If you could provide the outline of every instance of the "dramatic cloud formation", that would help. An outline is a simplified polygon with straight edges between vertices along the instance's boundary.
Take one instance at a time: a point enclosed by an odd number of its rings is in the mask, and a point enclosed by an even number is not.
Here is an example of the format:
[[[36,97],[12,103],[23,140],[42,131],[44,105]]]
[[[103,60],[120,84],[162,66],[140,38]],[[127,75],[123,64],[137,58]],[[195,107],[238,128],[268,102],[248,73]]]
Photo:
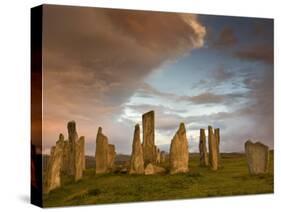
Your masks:
[[[235,56],[241,59],[246,60],[261,61],[269,64],[273,64],[273,58],[274,60],[273,53],[273,46],[269,45],[260,45],[260,44],[258,45],[250,46],[250,47],[240,50],[235,53]]]
[[[86,136],[86,154],[94,155],[95,137],[99,126],[103,126],[103,132],[109,137],[109,142],[115,144],[118,153],[130,153],[134,126],[137,123],[141,124],[141,114],[151,110],[155,110],[156,142],[162,149],[168,150],[170,142],[180,122],[186,123],[191,151],[198,151],[198,143],[199,129],[210,125],[221,128],[222,151],[242,151],[244,141],[250,138],[261,141],[273,148],[273,43],[271,30],[272,22],[265,19],[250,19],[214,16],[199,16],[188,14],[107,9],[54,6],[44,6],[43,51],[43,78],[43,126],[44,152],[48,153],[49,149],[55,142],[60,132],[67,134],[66,123],[71,120],[76,120],[78,134]],[[206,28],[211,29],[215,39],[205,44],[207,34]],[[253,29],[260,27],[257,37],[253,35]]]
[[[226,28],[223,28],[219,35],[218,39],[214,42],[214,45],[218,47],[227,47],[232,46],[236,44],[238,40],[237,37],[236,37],[233,29],[228,27],[224,27]]]
[[[117,118],[122,106],[126,101],[142,83],[143,79],[163,63],[174,60],[178,57],[189,53],[192,49],[201,47],[204,41],[205,29],[197,19],[196,15],[169,13],[163,13],[135,11],[70,7],[44,6],[44,71],[44,128],[45,144],[49,147],[54,143],[59,132],[65,129],[67,121],[73,119],[77,121],[79,133],[85,135],[93,144],[97,126],[102,125],[110,138],[119,139],[127,145],[129,141],[118,133],[124,130],[124,126],[114,123],[114,117]],[[117,150],[122,146],[118,144]]]
[[[238,100],[236,99],[239,98],[243,98],[245,95],[242,93],[238,93],[220,94],[216,94],[208,92],[204,93],[203,93],[196,96],[186,97],[187,96],[181,97],[180,96],[180,100],[186,100],[191,102],[195,104],[204,104],[221,103],[227,103]]]

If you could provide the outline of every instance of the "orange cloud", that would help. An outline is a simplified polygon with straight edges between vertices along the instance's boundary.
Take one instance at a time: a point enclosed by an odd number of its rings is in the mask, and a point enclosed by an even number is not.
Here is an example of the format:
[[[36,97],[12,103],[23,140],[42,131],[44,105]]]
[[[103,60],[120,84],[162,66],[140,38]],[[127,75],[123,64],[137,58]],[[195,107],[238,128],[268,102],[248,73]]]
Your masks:
[[[104,126],[109,138],[113,138],[117,144],[117,150],[131,141],[121,135],[120,132],[128,130],[127,126],[120,126],[116,123],[117,117],[121,113],[123,105],[142,83],[143,79],[155,69],[167,61],[173,60],[182,55],[188,53],[193,49],[201,47],[204,42],[205,28],[199,21],[195,15],[160,12],[89,8],[45,5],[43,11],[44,15],[43,42],[44,50],[43,55],[44,85],[43,97],[44,135],[44,146],[50,146],[55,142],[59,133],[64,130],[68,120],[76,120],[79,134],[86,136],[86,142],[94,143],[97,127]]]

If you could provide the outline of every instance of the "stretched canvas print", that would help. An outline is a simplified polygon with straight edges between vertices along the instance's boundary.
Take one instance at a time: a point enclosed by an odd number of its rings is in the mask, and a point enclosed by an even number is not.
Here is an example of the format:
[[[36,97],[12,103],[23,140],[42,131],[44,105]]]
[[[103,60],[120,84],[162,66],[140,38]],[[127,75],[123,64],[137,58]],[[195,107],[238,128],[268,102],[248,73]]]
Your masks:
[[[274,150],[273,77],[273,19],[224,16],[148,11],[49,5],[42,5],[31,9],[31,112],[32,116],[31,165],[31,202],[39,206],[46,207],[181,199],[237,195],[273,193],[274,182],[273,161]]]

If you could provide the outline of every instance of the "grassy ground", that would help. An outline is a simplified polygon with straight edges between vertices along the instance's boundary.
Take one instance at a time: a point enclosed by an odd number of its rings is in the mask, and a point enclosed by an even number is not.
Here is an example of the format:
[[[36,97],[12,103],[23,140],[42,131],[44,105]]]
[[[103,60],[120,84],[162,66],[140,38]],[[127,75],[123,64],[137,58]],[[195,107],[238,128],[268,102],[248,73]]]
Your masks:
[[[246,161],[244,155],[230,154],[224,154],[221,159],[222,165],[218,171],[212,171],[207,168],[198,167],[198,156],[194,156],[190,158],[190,172],[186,174],[169,175],[139,176],[135,176],[124,174],[117,174],[95,175],[93,169],[89,169],[85,171],[85,177],[81,180],[75,183],[70,182],[70,179],[64,177],[62,187],[51,192],[43,197],[44,207],[65,206],[91,204],[116,203],[126,202],[147,201],[191,198],[221,196],[253,194],[273,193],[273,157],[271,154],[270,165],[270,169],[269,174],[257,176],[249,176]]]

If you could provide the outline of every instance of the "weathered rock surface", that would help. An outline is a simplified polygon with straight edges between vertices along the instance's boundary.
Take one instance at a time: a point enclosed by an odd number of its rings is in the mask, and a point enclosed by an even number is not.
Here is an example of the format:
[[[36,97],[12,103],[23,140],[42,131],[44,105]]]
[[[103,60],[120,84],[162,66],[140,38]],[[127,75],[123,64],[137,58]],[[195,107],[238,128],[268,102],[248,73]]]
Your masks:
[[[132,153],[130,161],[130,169],[129,173],[132,174],[143,174],[144,172],[144,165],[143,152],[140,137],[140,128],[138,124],[135,127],[133,142],[132,147]]]
[[[188,141],[186,135],[186,131],[184,123],[181,123],[178,129],[171,142],[170,149],[170,154],[169,158],[170,162],[170,174],[183,173],[185,173],[189,171],[188,162],[189,164],[189,162]]]
[[[245,150],[248,166],[249,171],[251,175],[264,174],[268,172],[269,162],[269,150],[268,146],[265,145],[260,142],[252,143],[249,139],[245,144]]]
[[[161,157],[160,159],[161,156],[160,153],[160,149],[159,148],[155,148],[157,149],[156,152],[156,163],[159,164],[160,162]]]
[[[212,170],[217,170],[218,168],[218,152],[217,141],[215,136],[213,132],[213,130],[211,126],[208,126],[208,136],[209,152],[209,163]]]
[[[75,163],[75,153],[76,143],[78,139],[78,136],[76,130],[76,125],[75,121],[71,121],[67,123],[68,133],[69,151],[69,164],[68,169],[69,167],[68,174],[74,176],[75,174],[75,168],[76,170]]]
[[[218,128],[217,127],[214,131],[215,136],[217,144],[217,151],[218,157],[217,155],[218,159],[218,166],[220,166],[220,129]]]
[[[80,150],[84,152],[83,153],[82,159],[81,157],[82,161],[82,169],[85,170],[86,168],[86,162],[85,147],[85,138],[86,137],[82,136],[79,138],[83,137],[84,142],[83,147],[83,151],[82,149]]]
[[[76,181],[82,178],[83,177],[83,173],[85,160],[85,140],[84,136],[81,136],[77,142],[76,144],[75,155],[75,178],[74,176],[75,180]]]
[[[199,144],[200,160],[200,166],[208,166],[208,156],[206,144],[206,140],[205,129],[200,129],[200,137]]]
[[[114,167],[115,157],[116,157],[115,146],[112,144],[108,144],[108,155],[107,160],[108,158],[108,165],[107,163],[108,167],[108,172],[112,172]]]
[[[166,172],[165,168],[154,165],[151,163],[149,163],[146,167],[144,173],[145,171],[145,175],[151,175],[164,173]]]
[[[44,184],[46,192],[48,192],[56,187],[60,187],[60,175],[65,174],[71,176],[73,176],[75,180],[81,179],[83,175],[83,171],[85,164],[85,141],[84,137],[80,137],[78,141],[78,135],[76,131],[76,125],[74,121],[70,121],[67,125],[68,131],[68,140],[64,140],[63,134],[59,134],[59,139],[56,143],[56,146],[52,147],[50,158],[47,165],[46,174],[44,180]]]
[[[145,171],[145,175],[151,175],[156,174],[154,172],[154,168],[153,164],[150,163],[146,166]]]
[[[55,147],[54,145],[51,149],[50,159],[49,159],[47,167],[45,180],[44,185],[44,193],[48,193],[52,190],[61,186],[61,170],[63,151],[63,140],[58,140]],[[61,139],[61,135],[60,138]]]
[[[95,154],[96,166],[96,174],[108,173],[108,138],[102,133],[102,129],[103,128],[99,127],[98,132],[96,138],[96,150]]]
[[[155,138],[155,132],[154,111],[152,111],[145,113],[142,117],[143,135],[143,147],[144,161],[145,165],[149,163],[156,163],[156,157]]]
[[[69,144],[68,140],[64,140],[64,138],[63,134],[60,134],[59,136],[59,140],[60,140],[63,146],[63,151],[62,162],[61,169],[62,173],[67,174],[69,174],[70,170],[69,172],[69,163],[70,165],[69,157],[70,153]]]

